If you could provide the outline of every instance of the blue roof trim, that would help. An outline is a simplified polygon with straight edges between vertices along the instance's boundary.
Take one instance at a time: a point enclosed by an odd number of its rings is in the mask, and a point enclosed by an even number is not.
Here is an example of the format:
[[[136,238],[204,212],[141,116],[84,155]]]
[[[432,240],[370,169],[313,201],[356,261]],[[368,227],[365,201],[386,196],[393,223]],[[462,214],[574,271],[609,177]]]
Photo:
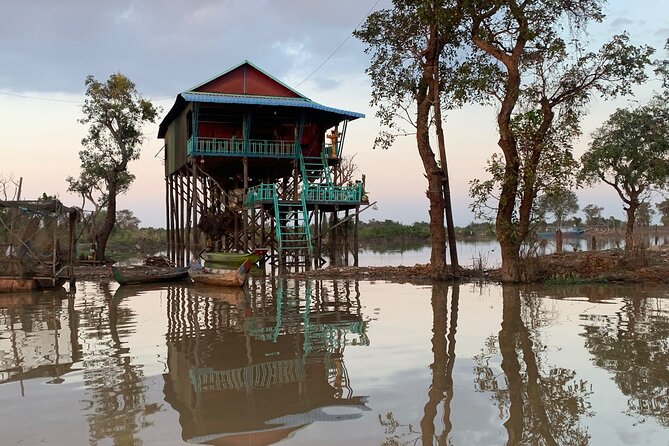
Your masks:
[[[230,95],[215,93],[184,92],[179,95],[189,102],[213,103],[228,104],[256,105],[269,106],[292,107],[313,109],[341,115],[350,119],[363,118],[366,116],[361,113],[339,109],[322,105],[305,98],[290,98],[257,96],[252,96]]]

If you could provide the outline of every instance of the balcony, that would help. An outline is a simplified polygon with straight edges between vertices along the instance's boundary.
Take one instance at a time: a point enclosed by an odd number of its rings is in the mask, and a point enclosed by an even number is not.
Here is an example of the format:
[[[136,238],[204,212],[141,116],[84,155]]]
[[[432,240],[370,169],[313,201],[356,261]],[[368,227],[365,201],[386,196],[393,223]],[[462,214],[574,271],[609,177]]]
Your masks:
[[[188,141],[188,155],[193,156],[221,156],[254,157],[289,158],[296,158],[297,152],[294,141],[274,140],[264,140],[252,139],[246,140],[234,138],[197,138],[191,137]]]
[[[310,202],[357,203],[362,200],[363,190],[363,186],[360,182],[350,186],[309,185],[306,189],[306,199]]]
[[[307,202],[350,204],[362,202],[363,196],[363,185],[358,182],[352,185],[346,186],[310,185],[302,188],[302,192],[305,196]],[[270,203],[274,202],[276,189],[274,184],[262,184],[251,188],[247,191],[246,204],[252,206],[257,203]]]

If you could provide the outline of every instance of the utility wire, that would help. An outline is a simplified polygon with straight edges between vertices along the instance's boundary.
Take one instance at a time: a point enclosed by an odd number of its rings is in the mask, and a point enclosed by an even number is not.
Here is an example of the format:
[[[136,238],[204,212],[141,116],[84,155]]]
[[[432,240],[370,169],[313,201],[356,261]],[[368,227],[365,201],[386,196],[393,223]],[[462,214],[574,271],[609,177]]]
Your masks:
[[[3,95],[21,98],[27,99],[47,101],[56,102],[63,102],[70,103],[83,104],[83,100],[74,100],[53,98],[24,95],[8,92],[0,91],[0,94]],[[154,98],[144,98],[152,101],[160,101],[170,99],[173,97],[168,95],[168,97]]]
[[[297,88],[305,82],[324,66],[342,47],[346,42],[352,35],[354,31],[358,29],[376,7],[381,0],[376,0],[376,1],[364,17],[360,21],[351,33],[349,33],[327,58],[315,69],[303,80],[295,86]]]
[[[83,103],[79,100],[74,100],[62,99],[42,97],[33,96],[17,94],[13,93],[0,91],[0,94],[10,96],[28,99],[48,101],[59,102],[75,103],[79,104]]]

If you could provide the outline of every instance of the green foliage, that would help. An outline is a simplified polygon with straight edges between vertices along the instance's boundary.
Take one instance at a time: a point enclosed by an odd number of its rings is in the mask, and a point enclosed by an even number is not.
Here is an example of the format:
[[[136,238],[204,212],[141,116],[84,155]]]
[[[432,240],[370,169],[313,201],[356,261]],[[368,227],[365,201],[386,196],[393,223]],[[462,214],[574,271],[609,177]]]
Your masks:
[[[117,228],[110,237],[108,244],[108,250],[111,256],[115,258],[125,255],[135,255],[138,253],[155,254],[165,250],[167,243],[167,231],[162,228],[139,228],[119,229]]]
[[[551,214],[555,216],[558,227],[561,227],[566,217],[579,211],[577,195],[572,191],[564,188],[562,189],[553,189],[540,196],[537,200],[536,207],[536,213],[539,215]]]
[[[87,97],[82,107],[83,117],[80,122],[88,126],[87,136],[82,140],[83,149],[79,153],[81,163],[79,178],[67,177],[69,191],[77,193],[82,197],[82,208],[88,200],[94,207],[91,222],[95,224],[97,216],[105,206],[107,210],[106,218],[100,225],[92,224],[92,236],[98,246],[98,260],[103,260],[106,243],[115,223],[116,213],[116,196],[127,191],[135,177],[128,170],[128,164],[139,158],[141,144],[143,140],[142,127],[145,123],[154,122],[159,111],[150,102],[139,96],[133,82],[122,73],[114,73],[103,83],[98,81],[92,76],[88,76],[85,81]]]
[[[492,2],[476,1],[457,1],[460,19],[458,23],[467,44],[461,48],[467,70],[457,71],[462,76],[458,83],[467,91],[469,98],[482,98],[486,104],[492,98],[499,104],[497,118],[502,156],[495,158],[489,165],[490,180],[474,181],[471,188],[475,212],[489,205],[490,199],[498,202],[496,216],[497,231],[503,253],[517,252],[530,231],[534,200],[541,190],[553,184],[563,188],[574,162],[571,158],[571,143],[580,133],[580,120],[593,93],[607,98],[629,93],[632,85],[646,80],[645,68],[653,51],[650,47],[636,47],[630,44],[628,35],[618,35],[596,52],[586,51],[583,31],[589,22],[602,20],[602,0],[548,1],[534,0],[522,2],[501,0]],[[504,280],[518,281],[518,257],[513,255],[503,255]],[[565,24],[569,24],[569,33],[565,32]]]
[[[597,225],[601,225],[605,224],[605,220],[601,214],[604,208],[593,204],[589,204],[582,209],[586,217],[586,225],[592,226]]]
[[[116,220],[117,228],[124,231],[131,230],[137,230],[141,221],[134,215],[132,211],[128,210],[118,210],[117,213]]]
[[[648,202],[642,202],[639,206],[636,211],[636,218],[635,220],[637,225],[643,227],[648,227],[651,225],[653,216],[655,215],[655,211],[653,210]]]
[[[655,98],[649,104],[633,108],[616,110],[602,126],[594,132],[592,141],[588,149],[581,158],[582,168],[580,174],[584,181],[591,184],[601,181],[614,188],[623,202],[628,213],[628,237],[630,242],[635,218],[639,215],[638,210],[653,189],[666,187],[669,182],[669,108],[666,102],[660,98]],[[650,224],[650,207],[647,207],[643,218],[645,223]]]
[[[669,199],[666,199],[661,202],[656,204],[656,208],[657,208],[661,215],[660,217],[661,223],[665,226],[669,226]]]

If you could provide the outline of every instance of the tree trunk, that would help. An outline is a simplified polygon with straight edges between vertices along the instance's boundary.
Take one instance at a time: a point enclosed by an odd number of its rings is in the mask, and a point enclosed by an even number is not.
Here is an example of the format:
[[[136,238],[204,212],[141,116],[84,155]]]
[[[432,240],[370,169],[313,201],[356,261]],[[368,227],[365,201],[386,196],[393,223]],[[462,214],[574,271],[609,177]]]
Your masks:
[[[439,65],[440,54],[445,44],[438,38],[437,31],[437,26],[431,27],[431,39],[434,43],[431,90],[432,90],[433,108],[440,159],[443,176],[443,193],[445,213],[452,274],[454,278],[459,278],[459,266],[451,200],[450,185],[444,135],[442,124],[441,105],[441,95]]]
[[[434,58],[437,42],[433,32],[427,42],[425,63],[422,67],[422,79],[416,94],[417,111],[416,120],[416,128],[417,148],[422,161],[428,183],[428,188],[426,192],[430,205],[429,212],[430,220],[429,224],[431,243],[431,273],[436,278],[442,278],[446,272],[446,252],[445,248],[446,236],[444,221],[445,205],[443,191],[443,172],[437,163],[429,141],[430,109],[433,103],[429,95],[429,86],[433,77],[432,72],[436,62]]]
[[[631,198],[628,206],[626,209],[627,219],[625,239],[625,250],[628,251],[634,248],[634,229],[636,217],[635,213],[640,204],[637,198]]]
[[[117,185],[115,181],[111,180],[108,186],[108,199],[105,219],[102,225],[96,235],[96,243],[97,241],[95,261],[104,261],[106,254],[106,247],[108,240],[116,222],[116,212],[117,204],[116,200],[117,192]]]
[[[446,251],[445,247],[446,241],[446,233],[444,223],[444,201],[443,194],[442,173],[436,162],[434,155],[430,147],[428,139],[427,118],[427,112],[425,115],[425,123],[421,124],[420,113],[419,113],[417,138],[418,140],[418,150],[424,165],[428,182],[428,188],[426,194],[430,204],[429,210],[430,222],[429,221],[431,244],[431,256],[430,260],[432,269],[433,276],[442,278],[446,271]]]

